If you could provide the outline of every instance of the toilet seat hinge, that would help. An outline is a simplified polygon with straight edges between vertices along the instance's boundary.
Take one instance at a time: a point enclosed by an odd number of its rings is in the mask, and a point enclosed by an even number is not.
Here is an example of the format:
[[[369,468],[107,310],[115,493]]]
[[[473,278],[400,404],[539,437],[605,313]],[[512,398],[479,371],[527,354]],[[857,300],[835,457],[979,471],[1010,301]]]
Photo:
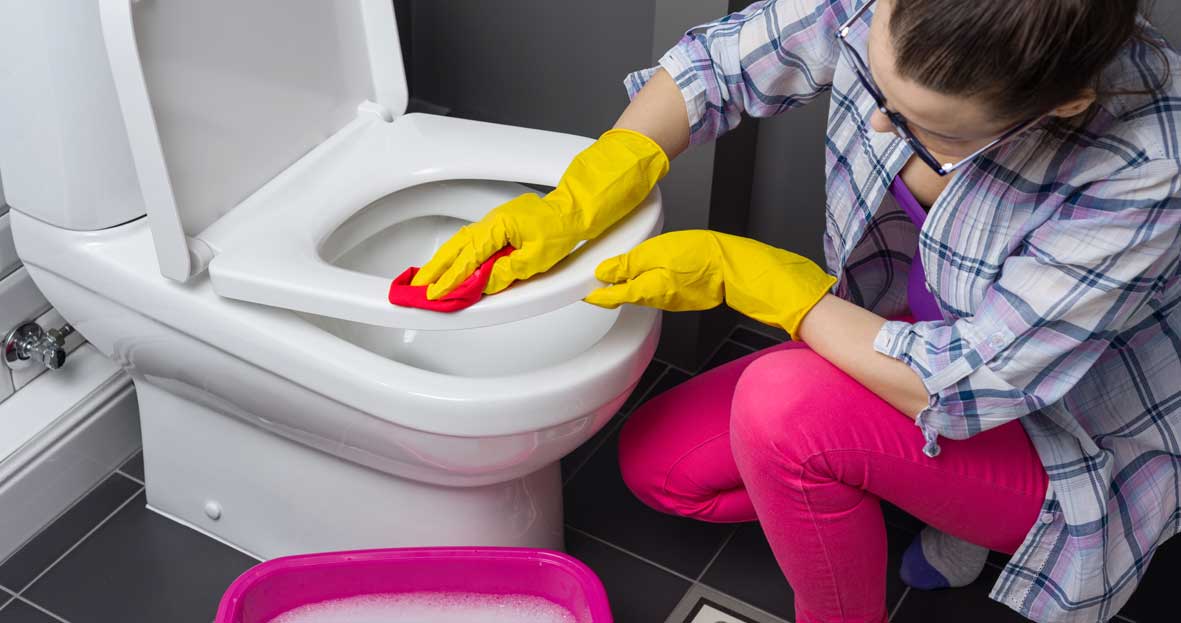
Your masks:
[[[377,117],[383,121],[389,123],[393,121],[394,116],[391,110],[385,105],[370,101],[365,101],[358,106],[358,115],[371,115]]]
[[[190,261],[190,278],[200,274],[205,271],[216,254],[211,246],[199,238],[190,237],[186,237],[187,246],[189,251]]]

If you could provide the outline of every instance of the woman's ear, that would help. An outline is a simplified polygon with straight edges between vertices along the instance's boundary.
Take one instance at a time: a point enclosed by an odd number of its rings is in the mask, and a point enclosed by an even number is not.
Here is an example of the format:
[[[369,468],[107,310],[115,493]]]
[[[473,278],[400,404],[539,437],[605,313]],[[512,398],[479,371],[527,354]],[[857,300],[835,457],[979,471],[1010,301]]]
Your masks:
[[[1081,92],[1079,96],[1053,109],[1049,114],[1056,117],[1067,118],[1077,115],[1088,109],[1097,99],[1097,93],[1092,89],[1088,88]]]

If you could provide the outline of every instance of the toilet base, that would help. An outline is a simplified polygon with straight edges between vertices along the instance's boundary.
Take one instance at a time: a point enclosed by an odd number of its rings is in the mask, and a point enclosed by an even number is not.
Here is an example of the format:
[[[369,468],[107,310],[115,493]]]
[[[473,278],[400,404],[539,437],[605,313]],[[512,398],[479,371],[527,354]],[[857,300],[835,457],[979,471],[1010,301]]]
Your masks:
[[[522,478],[482,487],[449,487],[408,480],[366,467],[292,441],[168,392],[139,377],[135,381],[140,406],[148,504],[152,509],[260,559],[302,553],[383,547],[439,546],[501,546],[563,549],[560,465],[556,462]]]

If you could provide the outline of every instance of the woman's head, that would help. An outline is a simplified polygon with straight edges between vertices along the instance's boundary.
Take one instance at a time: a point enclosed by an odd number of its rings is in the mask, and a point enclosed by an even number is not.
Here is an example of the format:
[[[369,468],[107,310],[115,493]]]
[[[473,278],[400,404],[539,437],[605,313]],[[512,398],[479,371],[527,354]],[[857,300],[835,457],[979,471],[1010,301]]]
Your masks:
[[[940,156],[965,156],[1017,123],[1044,115],[1071,117],[1084,111],[1095,101],[1098,75],[1138,31],[1139,0],[879,0],[875,8],[867,54],[875,82],[886,97],[888,107],[904,117],[926,147]],[[889,120],[878,112],[872,121],[876,130],[890,131]]]

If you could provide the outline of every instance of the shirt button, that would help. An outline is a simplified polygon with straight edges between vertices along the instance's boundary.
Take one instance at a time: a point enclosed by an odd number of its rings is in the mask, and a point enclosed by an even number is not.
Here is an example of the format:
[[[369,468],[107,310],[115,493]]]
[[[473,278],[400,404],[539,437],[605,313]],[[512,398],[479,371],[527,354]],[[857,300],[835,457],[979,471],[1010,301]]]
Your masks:
[[[1002,334],[995,334],[990,337],[989,342],[992,346],[996,348],[1002,348],[1005,344],[1005,340]]]
[[[1041,515],[1040,520],[1042,524],[1049,524],[1053,523],[1054,519],[1054,514],[1046,512]]]

